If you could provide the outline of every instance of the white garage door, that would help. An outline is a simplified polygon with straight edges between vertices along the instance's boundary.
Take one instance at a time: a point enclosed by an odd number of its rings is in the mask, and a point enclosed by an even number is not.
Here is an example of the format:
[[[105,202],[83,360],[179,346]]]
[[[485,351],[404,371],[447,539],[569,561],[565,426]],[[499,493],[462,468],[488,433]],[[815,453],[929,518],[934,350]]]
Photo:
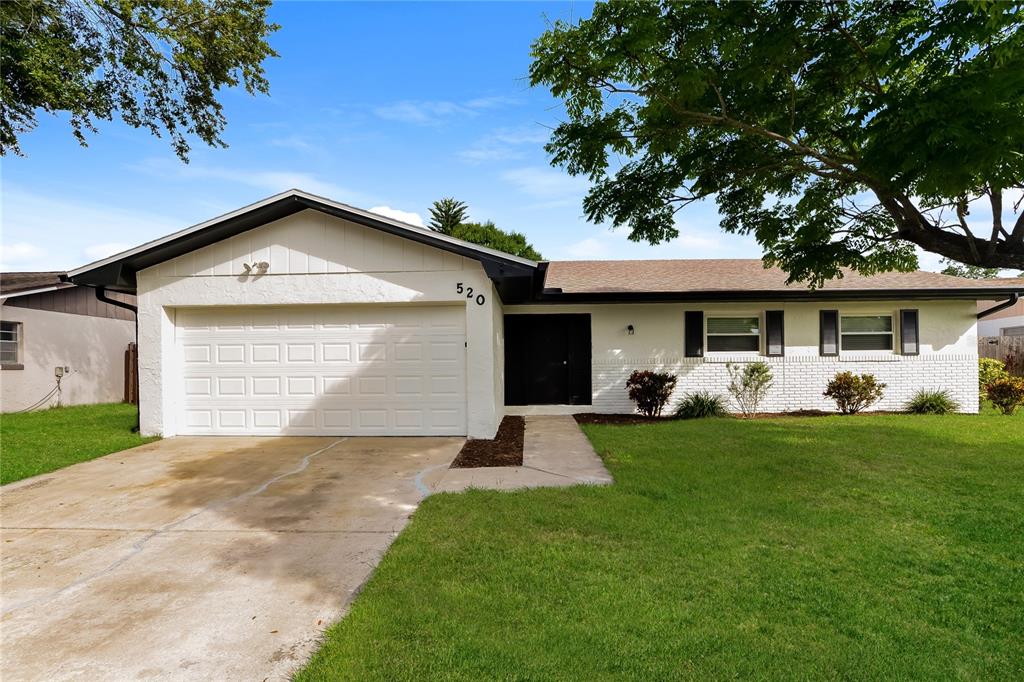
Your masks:
[[[465,368],[465,308],[459,307],[294,306],[288,307],[180,309],[176,313],[176,340],[183,373],[180,434],[430,435],[465,435],[466,429]]]

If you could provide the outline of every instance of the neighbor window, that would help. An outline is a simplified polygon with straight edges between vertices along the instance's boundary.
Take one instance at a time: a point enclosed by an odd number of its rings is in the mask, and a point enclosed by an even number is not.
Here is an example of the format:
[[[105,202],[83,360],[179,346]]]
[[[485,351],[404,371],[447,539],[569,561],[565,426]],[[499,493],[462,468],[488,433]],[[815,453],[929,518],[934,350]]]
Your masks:
[[[893,318],[889,315],[870,315],[852,316],[842,315],[841,320],[841,342],[843,351],[893,351]]]
[[[19,354],[21,330],[21,323],[17,322],[4,321],[0,321],[0,364],[5,365],[17,365],[20,361]]]
[[[707,349],[711,352],[758,352],[760,348],[760,319],[757,315],[749,317],[707,317]]]

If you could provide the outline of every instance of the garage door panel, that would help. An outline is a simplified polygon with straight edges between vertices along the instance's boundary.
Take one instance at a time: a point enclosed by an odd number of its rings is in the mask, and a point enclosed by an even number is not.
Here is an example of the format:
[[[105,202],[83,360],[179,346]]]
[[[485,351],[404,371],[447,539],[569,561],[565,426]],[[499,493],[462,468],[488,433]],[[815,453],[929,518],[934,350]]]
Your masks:
[[[182,432],[195,434],[446,435],[460,435],[466,432],[464,307],[412,307],[406,308],[313,306],[305,308],[179,310],[176,319],[184,386],[182,402]]]

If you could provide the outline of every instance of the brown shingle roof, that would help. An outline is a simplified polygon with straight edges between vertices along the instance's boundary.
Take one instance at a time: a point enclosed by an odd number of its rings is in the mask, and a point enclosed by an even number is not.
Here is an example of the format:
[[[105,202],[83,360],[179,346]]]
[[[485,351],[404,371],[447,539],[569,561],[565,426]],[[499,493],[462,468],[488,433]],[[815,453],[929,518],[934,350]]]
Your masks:
[[[654,293],[808,291],[806,284],[786,284],[787,274],[780,269],[764,267],[759,259],[690,259],[684,260],[572,261],[552,261],[548,267],[544,289],[561,289],[563,293]],[[1024,292],[1024,281],[1014,278],[991,280],[974,280],[925,271],[883,273],[868,277],[846,270],[844,277],[826,282],[820,290],[827,291],[839,290],[852,291],[963,289],[1005,289],[1019,286]]]
[[[0,295],[10,295],[15,293],[48,287],[63,285],[59,277],[65,274],[64,271],[47,271],[45,272],[12,272],[0,273]],[[64,286],[74,286],[66,282]]]

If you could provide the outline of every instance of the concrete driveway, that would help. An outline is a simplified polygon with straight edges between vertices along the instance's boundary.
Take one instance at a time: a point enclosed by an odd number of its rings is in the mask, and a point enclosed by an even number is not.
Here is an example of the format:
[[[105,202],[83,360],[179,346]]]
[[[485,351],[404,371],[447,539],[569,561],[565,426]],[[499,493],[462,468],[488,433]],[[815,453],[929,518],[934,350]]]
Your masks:
[[[2,507],[2,670],[4,681],[50,679],[286,679],[314,650],[321,631],[339,617],[426,492],[422,481],[450,463],[464,442],[456,438],[181,438],[157,442],[4,487],[0,496]]]

